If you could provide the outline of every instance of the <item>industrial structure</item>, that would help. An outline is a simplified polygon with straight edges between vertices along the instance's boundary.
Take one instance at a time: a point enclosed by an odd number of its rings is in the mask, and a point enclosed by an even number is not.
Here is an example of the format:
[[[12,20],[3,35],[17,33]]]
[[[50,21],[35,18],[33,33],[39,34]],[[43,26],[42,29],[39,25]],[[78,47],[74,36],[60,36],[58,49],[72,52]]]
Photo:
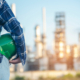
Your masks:
[[[35,44],[34,48],[35,46],[35,51],[32,52],[29,47],[30,46],[26,46],[27,51],[25,52],[27,52],[27,56],[26,63],[24,67],[20,64],[13,66],[15,65],[11,65],[10,70],[11,71],[13,72],[14,71],[22,72],[25,71],[42,70],[71,70],[75,69],[76,70],[80,70],[80,33],[79,36],[79,45],[74,45],[76,44],[71,45],[67,45],[66,36],[66,32],[65,17],[65,13],[63,12],[57,12],[55,17],[56,29],[55,27],[54,38],[54,54],[50,54],[52,53],[48,50],[47,50],[46,46],[47,48],[47,44],[46,29],[46,10],[47,9],[43,8],[42,12],[43,14],[43,18],[42,16],[43,22],[43,30],[42,35],[40,31],[40,27],[38,24],[35,28]],[[11,7],[14,14],[16,17],[16,8],[15,4],[12,4],[12,7]]]
[[[65,70],[67,68],[66,66],[67,66],[66,63],[67,60],[66,59],[65,15],[64,12],[58,12],[58,13],[56,13],[55,21],[56,21],[56,29],[54,34],[55,34],[55,55],[56,55],[56,64],[55,64],[55,69],[59,68],[57,66],[61,66],[62,69],[65,66]],[[59,67],[60,68],[60,67]],[[61,69],[60,70],[61,70]]]
[[[80,32],[79,35],[79,45],[76,45],[74,48],[74,57],[73,62],[74,60],[74,66],[75,70],[80,70]]]
[[[41,57],[45,57],[46,55],[46,10],[47,9],[43,8],[43,32],[41,36],[40,31],[40,27],[38,26],[36,26],[36,34],[35,45],[37,53],[37,57],[40,58]]]
[[[36,29],[35,27],[36,31],[35,35],[36,33],[35,37],[35,41],[36,53],[36,58],[39,58],[43,56],[42,51],[43,47],[41,46],[43,45],[41,39],[42,41],[40,32],[40,28],[41,27],[37,26],[36,25]]]
[[[35,29],[35,49],[36,49],[34,53],[33,51],[31,55],[35,55],[34,58],[32,56],[32,59],[34,59],[34,61],[29,61],[31,60],[29,56],[28,62],[27,60],[29,67],[28,65],[28,70],[35,70],[33,69],[38,70],[47,70],[48,68],[48,59],[46,51],[46,10],[47,9],[43,8],[43,18],[42,16],[43,20],[43,32],[41,36],[40,30],[40,26],[37,25]],[[30,56],[30,53],[29,54]]]

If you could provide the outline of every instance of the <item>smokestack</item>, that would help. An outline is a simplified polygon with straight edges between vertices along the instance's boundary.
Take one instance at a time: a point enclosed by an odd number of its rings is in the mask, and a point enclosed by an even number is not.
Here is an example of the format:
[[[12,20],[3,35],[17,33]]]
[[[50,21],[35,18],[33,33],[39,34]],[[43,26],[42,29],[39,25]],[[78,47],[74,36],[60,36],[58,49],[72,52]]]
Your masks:
[[[16,5],[13,3],[11,7],[12,10],[15,16],[16,16]]]
[[[35,33],[36,37],[36,40],[39,41],[41,40],[40,28],[38,25],[37,25],[35,29],[36,29],[36,35]]]
[[[46,10],[47,9],[43,8],[43,33],[45,36],[46,32]]]
[[[80,57],[80,32],[79,34],[79,59]]]
[[[36,36],[40,36],[40,28],[37,24],[36,29]]]

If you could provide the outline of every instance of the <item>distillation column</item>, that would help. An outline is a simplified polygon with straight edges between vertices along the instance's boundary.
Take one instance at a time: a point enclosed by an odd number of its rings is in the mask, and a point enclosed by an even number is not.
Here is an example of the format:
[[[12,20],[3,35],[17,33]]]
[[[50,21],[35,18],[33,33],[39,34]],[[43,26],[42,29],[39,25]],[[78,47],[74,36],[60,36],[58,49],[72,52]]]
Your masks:
[[[42,57],[42,44],[41,40],[40,27],[38,26],[36,26],[36,34],[35,32],[36,36],[35,34],[36,38],[35,40],[36,52],[36,58],[38,58]]]
[[[47,9],[43,8],[43,32],[42,39],[43,47],[42,54],[43,52],[43,57],[46,56],[46,10]]]

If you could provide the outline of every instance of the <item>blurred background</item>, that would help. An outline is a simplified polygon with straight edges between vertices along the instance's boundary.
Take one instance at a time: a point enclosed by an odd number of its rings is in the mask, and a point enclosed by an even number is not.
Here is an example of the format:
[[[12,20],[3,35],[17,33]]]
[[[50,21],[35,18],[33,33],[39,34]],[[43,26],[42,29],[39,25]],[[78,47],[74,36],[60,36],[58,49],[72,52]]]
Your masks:
[[[22,66],[22,64],[12,65],[10,67],[10,79],[13,80],[80,80],[80,72],[79,74],[80,68],[80,21],[80,1],[78,0],[6,0],[10,6],[14,14],[21,24],[21,27],[23,27],[25,37],[26,45],[26,49],[27,57],[25,66]],[[2,33],[6,33],[6,31],[4,29]]]

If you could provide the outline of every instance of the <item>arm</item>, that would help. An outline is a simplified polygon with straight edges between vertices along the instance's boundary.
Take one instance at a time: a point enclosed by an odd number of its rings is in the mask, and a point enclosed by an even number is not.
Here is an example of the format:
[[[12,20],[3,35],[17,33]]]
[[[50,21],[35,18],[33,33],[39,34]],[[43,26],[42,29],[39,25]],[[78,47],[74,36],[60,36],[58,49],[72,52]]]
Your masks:
[[[1,37],[2,26],[0,26],[0,35]]]
[[[0,26],[0,34],[2,30],[2,26]]]
[[[16,18],[15,17],[12,11],[9,6],[5,0],[2,0],[1,4],[0,5],[1,5],[0,8],[0,26],[1,24],[4,28],[5,29],[9,32],[10,32],[12,37],[14,40],[16,45],[17,53],[18,58],[15,60],[9,62],[11,63],[15,63],[13,64],[18,63],[21,61],[24,66],[26,59],[26,52],[25,41],[24,37],[23,30],[20,25],[20,24]]]

